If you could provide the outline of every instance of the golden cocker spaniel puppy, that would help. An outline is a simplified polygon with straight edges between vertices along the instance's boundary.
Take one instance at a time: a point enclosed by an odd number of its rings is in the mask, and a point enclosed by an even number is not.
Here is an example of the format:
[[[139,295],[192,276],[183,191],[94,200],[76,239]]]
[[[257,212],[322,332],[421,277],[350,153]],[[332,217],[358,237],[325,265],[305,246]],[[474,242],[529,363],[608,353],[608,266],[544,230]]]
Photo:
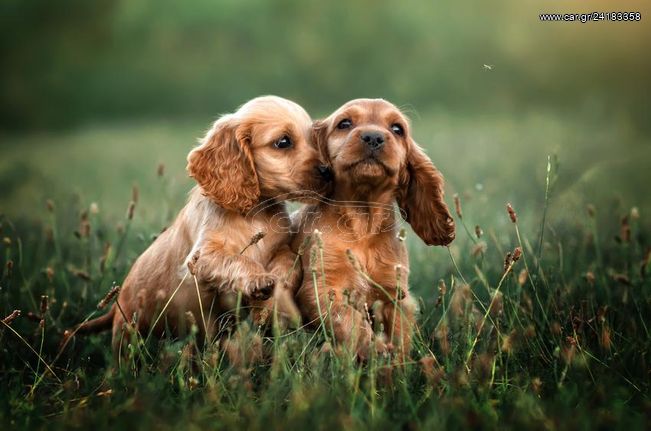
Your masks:
[[[309,247],[302,256],[303,281],[296,294],[298,305],[305,318],[325,327],[328,333],[332,332],[337,342],[346,344],[363,358],[368,355],[371,342],[380,350],[396,348],[408,355],[414,322],[415,304],[408,290],[409,261],[405,244],[399,236],[399,227],[394,208],[396,200],[403,215],[418,236],[428,245],[447,245],[454,239],[455,226],[443,198],[443,177],[412,138],[408,120],[392,103],[379,99],[359,99],[348,102],[324,120],[315,122],[315,134],[321,150],[330,162],[334,176],[334,198],[303,208],[295,221],[297,232],[292,248],[297,249],[309,241]],[[383,328],[384,335],[375,339],[372,325]]]
[[[187,330],[188,312],[192,312],[199,328],[199,336],[210,339],[219,331],[218,318],[235,304],[233,298],[239,291],[244,299],[268,307],[270,303],[259,303],[271,296],[275,286],[277,295],[283,294],[284,287],[278,285],[293,265],[295,256],[290,249],[290,222],[283,200],[302,197],[306,193],[325,193],[329,182],[317,150],[311,138],[312,121],[304,109],[295,103],[279,97],[267,96],[253,99],[242,106],[237,112],[223,116],[217,120],[198,146],[189,152],[187,170],[198,184],[191,192],[188,202],[171,226],[161,234],[135,262],[124,282],[116,303],[107,314],[79,326],[75,332],[96,332],[113,326],[113,352],[118,353],[127,323],[145,335],[152,331],[160,336],[167,327],[177,335]],[[299,271],[294,271],[294,277],[300,278]]]

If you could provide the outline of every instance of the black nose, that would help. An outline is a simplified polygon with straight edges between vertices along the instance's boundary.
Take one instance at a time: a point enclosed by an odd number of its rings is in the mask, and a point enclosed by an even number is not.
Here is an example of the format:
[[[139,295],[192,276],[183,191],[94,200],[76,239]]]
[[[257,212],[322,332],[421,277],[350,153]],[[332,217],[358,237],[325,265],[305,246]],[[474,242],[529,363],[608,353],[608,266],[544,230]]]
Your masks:
[[[333,180],[333,175],[332,171],[329,166],[323,165],[321,165],[317,167],[318,172],[324,180],[329,181]]]
[[[361,135],[361,138],[371,149],[376,150],[380,148],[384,145],[384,135],[380,132],[371,131],[367,132],[363,132]]]

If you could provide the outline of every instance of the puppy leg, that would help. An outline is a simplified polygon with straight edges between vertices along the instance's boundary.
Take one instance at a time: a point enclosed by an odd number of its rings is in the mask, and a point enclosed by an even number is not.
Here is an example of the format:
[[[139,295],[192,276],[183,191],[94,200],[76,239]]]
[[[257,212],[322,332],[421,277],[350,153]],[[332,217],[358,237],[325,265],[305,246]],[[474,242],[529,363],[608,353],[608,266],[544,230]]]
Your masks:
[[[301,308],[307,319],[322,330],[323,324],[328,335],[334,337],[335,343],[342,345],[355,352],[363,360],[369,357],[371,350],[371,344],[373,340],[373,330],[365,312],[353,297],[355,290],[354,286],[356,281],[361,282],[356,274],[344,269],[336,273],[342,275],[338,277],[343,283],[336,283],[333,276],[333,283],[326,284],[327,293],[317,276],[317,283],[318,297],[315,291],[313,278],[305,277],[303,285],[297,295]],[[385,349],[381,346],[377,346],[381,352]],[[350,283],[342,284],[349,279]]]
[[[228,255],[216,252],[214,249],[208,253],[201,252],[196,262],[196,272],[198,280],[202,285],[213,286],[219,293],[234,292],[241,292],[245,297],[264,300],[270,297],[276,283],[276,276],[269,272],[259,263],[246,256],[238,255]]]
[[[407,293],[407,296],[394,302],[387,302],[383,305],[380,318],[383,324],[387,341],[398,354],[399,358],[405,360],[411,349],[411,339],[415,323],[415,315],[416,305],[412,298]]]
[[[288,245],[284,245],[278,251],[268,266],[269,271],[275,276],[278,282],[274,291],[273,297],[263,301],[257,300],[251,300],[253,321],[258,325],[263,325],[276,318],[281,327],[287,327],[291,325],[299,326],[301,318],[300,313],[294,301],[294,294],[299,287],[302,281],[302,269],[297,255],[291,251]]]

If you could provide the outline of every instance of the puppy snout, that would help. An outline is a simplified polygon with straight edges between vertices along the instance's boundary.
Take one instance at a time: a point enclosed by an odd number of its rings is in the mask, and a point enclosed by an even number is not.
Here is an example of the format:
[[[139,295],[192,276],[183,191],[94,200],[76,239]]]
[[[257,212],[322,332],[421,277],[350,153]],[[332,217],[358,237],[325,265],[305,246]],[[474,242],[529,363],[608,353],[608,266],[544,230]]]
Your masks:
[[[333,180],[333,175],[332,171],[330,167],[326,165],[318,165],[317,168],[318,173],[323,180],[328,181],[328,182]]]
[[[361,133],[360,137],[362,141],[368,145],[372,150],[378,150],[383,146],[385,141],[383,133],[376,131],[366,131]]]

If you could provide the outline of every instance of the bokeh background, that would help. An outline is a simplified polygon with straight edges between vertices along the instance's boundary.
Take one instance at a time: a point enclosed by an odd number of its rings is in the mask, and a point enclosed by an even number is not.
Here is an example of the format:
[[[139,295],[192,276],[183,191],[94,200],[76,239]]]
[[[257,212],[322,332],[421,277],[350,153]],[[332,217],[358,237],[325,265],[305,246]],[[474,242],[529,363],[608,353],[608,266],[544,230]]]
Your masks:
[[[7,0],[0,3],[0,212],[20,221],[42,217],[48,197],[64,205],[71,199],[85,206],[95,201],[106,218],[122,218],[134,183],[141,190],[140,220],[166,223],[180,207],[191,184],[184,171],[186,154],[215,117],[260,94],[276,94],[297,100],[317,119],[355,97],[383,97],[402,107],[412,119],[417,139],[448,178],[448,194],[457,193],[474,209],[472,224],[504,222],[503,203],[511,200],[519,211],[535,215],[542,209],[547,155],[557,154],[560,166],[550,211],[555,223],[572,223],[584,215],[587,202],[624,214],[633,205],[646,212],[649,179],[651,66],[651,9],[646,1],[537,1],[497,0],[489,2],[421,1],[365,1],[333,2],[294,0],[153,1]],[[604,10],[641,11],[641,22],[540,23],[539,12],[587,12]],[[165,164],[165,188],[156,174],[160,163]],[[158,204],[164,192],[170,194],[163,215]]]

